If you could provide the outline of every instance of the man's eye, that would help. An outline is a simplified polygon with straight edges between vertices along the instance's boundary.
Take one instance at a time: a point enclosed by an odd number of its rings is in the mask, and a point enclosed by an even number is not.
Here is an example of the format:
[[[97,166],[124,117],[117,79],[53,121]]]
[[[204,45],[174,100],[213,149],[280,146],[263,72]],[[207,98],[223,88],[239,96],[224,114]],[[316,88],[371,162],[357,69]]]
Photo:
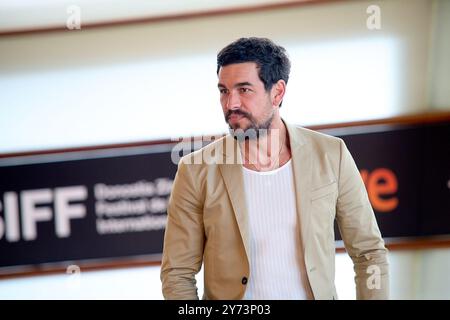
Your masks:
[[[250,89],[248,88],[240,88],[241,93],[245,93],[250,92]]]
[[[226,94],[227,93],[227,89],[219,89],[220,94]]]

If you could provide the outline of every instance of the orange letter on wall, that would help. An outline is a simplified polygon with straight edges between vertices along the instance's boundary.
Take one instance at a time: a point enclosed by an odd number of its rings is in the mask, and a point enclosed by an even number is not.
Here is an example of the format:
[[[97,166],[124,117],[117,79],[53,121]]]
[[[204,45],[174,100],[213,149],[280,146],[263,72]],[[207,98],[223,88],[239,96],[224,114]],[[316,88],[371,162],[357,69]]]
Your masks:
[[[398,188],[398,184],[397,179],[395,175],[391,170],[384,168],[380,168],[373,171],[369,176],[367,180],[367,176],[363,176],[364,183],[367,181],[367,186],[369,198],[375,210],[381,212],[386,212],[393,211],[397,207],[399,202],[397,197],[384,198],[380,196],[385,196],[392,195],[397,192]],[[366,175],[367,173],[363,174]]]

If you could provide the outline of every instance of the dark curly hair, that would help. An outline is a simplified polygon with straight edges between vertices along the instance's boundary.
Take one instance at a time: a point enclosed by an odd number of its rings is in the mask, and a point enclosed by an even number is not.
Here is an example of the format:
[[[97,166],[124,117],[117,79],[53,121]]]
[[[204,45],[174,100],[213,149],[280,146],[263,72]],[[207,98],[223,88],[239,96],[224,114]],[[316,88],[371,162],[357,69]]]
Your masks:
[[[290,69],[291,65],[285,49],[266,38],[248,37],[250,38],[241,38],[228,45],[219,52],[217,56],[217,75],[219,72],[220,68],[231,64],[249,62],[255,62],[259,70],[259,77],[264,84],[265,90],[269,91],[275,83],[281,79],[287,83],[289,78]]]

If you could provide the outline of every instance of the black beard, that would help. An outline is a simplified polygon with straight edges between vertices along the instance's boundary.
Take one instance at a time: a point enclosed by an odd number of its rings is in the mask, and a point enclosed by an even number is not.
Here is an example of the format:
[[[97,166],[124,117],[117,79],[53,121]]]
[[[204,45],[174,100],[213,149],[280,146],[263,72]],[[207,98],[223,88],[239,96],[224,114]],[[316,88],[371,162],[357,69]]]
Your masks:
[[[274,117],[273,113],[266,121],[259,125],[254,118],[250,114],[237,110],[228,112],[226,118],[228,123],[229,116],[234,113],[242,115],[250,120],[250,124],[248,128],[244,130],[240,128],[238,129],[233,129],[229,123],[229,131],[235,140],[242,142],[242,141],[249,140],[257,139],[261,136],[267,135],[267,131],[268,131],[272,123]]]

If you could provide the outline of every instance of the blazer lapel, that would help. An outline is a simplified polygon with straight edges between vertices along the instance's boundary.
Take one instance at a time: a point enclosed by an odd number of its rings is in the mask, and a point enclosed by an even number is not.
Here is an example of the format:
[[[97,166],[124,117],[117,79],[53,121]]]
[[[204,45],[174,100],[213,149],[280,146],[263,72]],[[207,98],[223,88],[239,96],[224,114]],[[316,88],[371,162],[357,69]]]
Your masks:
[[[296,195],[297,214],[299,219],[302,243],[303,251],[304,252],[308,237],[310,214],[309,206],[310,196],[310,187],[312,179],[312,164],[310,155],[311,151],[311,145],[305,141],[305,140],[298,132],[295,127],[285,123],[288,133],[290,142],[291,150],[295,189]]]
[[[245,194],[243,177],[241,165],[242,164],[242,160],[238,145],[232,136],[227,136],[225,143],[226,147],[222,150],[225,156],[225,163],[219,165],[220,170],[231,202],[243,242],[248,257],[249,255],[248,222],[248,218]]]

